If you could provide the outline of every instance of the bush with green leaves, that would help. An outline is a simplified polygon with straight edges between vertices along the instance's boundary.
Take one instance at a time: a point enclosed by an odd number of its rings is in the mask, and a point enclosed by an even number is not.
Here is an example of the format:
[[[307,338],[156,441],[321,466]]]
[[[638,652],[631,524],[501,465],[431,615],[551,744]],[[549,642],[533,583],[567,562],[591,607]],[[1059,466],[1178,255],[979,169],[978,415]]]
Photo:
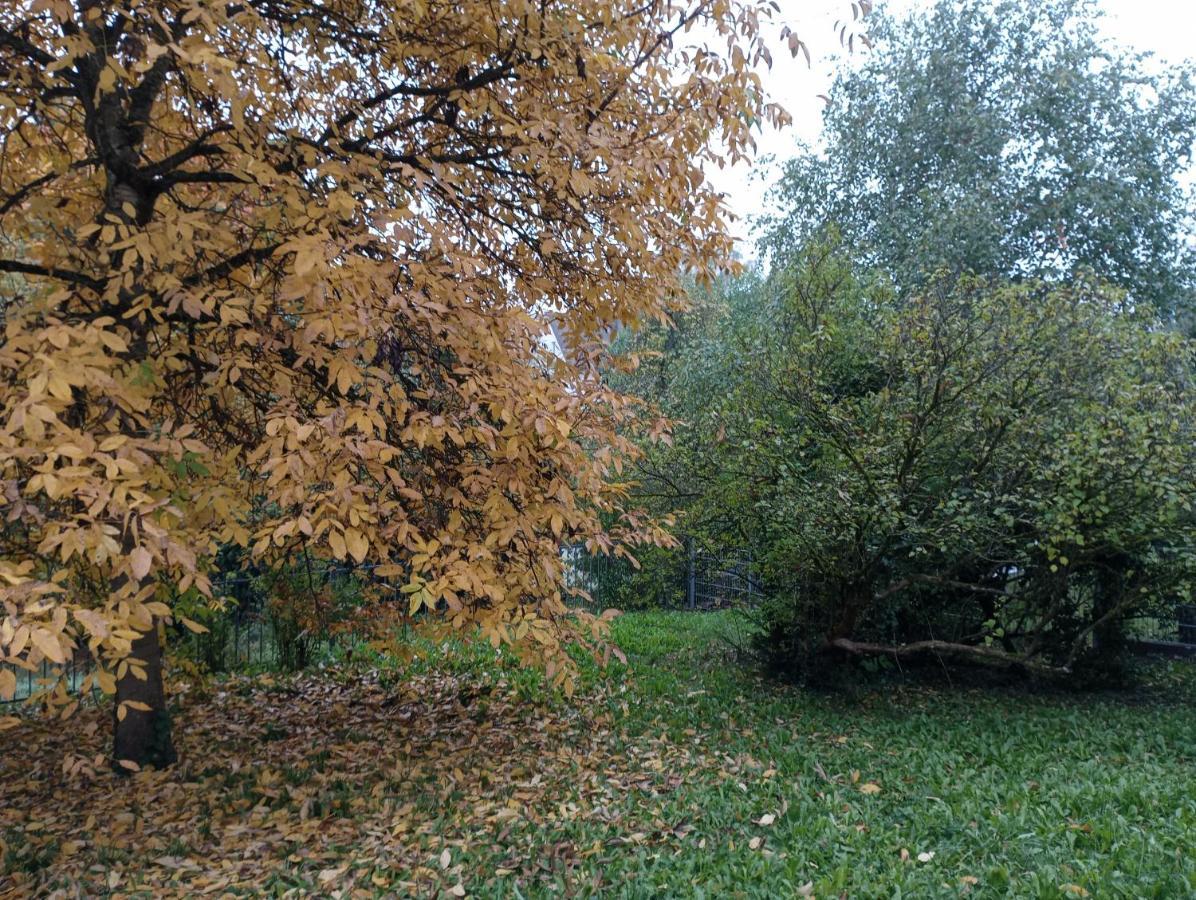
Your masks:
[[[710,295],[699,302],[722,309],[718,337],[703,342],[698,369],[724,372],[721,394],[706,392],[704,409],[673,382],[669,403],[692,414],[680,423],[674,448],[660,448],[644,463],[668,474],[689,525],[749,537],[764,567],[770,600],[760,610],[763,651],[774,667],[805,676],[847,658],[866,656],[964,658],[1056,674],[1075,671],[1097,654],[1115,653],[1124,622],[1184,595],[1193,575],[1196,525],[1190,509],[1196,488],[1195,420],[1190,388],[1194,346],[1117,292],[1083,280],[1061,287],[1033,283],[996,287],[980,280],[950,278],[898,301],[885,284],[856,276],[834,242],[809,246],[791,267],[753,281],[754,290]]]

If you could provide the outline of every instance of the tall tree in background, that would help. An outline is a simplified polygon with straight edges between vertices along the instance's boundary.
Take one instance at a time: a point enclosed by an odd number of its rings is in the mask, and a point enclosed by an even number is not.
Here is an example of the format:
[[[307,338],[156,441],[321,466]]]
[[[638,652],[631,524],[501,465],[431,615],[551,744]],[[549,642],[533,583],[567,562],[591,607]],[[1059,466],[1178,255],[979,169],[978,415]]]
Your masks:
[[[1005,278],[1038,277],[1065,279],[1086,268],[1168,313],[1191,312],[1196,301],[1196,273],[1191,196],[1182,183],[1196,138],[1196,90],[1190,65],[1159,71],[1153,62],[1101,41],[1091,0],[1046,0],[1040,3],[943,0],[903,21],[879,14],[869,27],[874,49],[864,65],[844,70],[834,85],[824,124],[824,152],[807,152],[787,164],[781,187],[781,207],[769,221],[767,242],[779,258],[787,259],[826,223],[836,224],[859,259],[881,266],[905,290],[915,288],[939,268]]]
[[[751,124],[783,117],[765,102],[753,66],[763,58],[760,9],[737,0],[613,4],[600,0],[428,3],[397,0],[122,0],[20,0],[0,12],[0,273],[5,275],[0,353],[0,663],[64,663],[85,644],[98,665],[88,682],[116,694],[116,759],[142,763],[172,759],[162,688],[160,628],[178,591],[212,592],[207,569],[219,545],[242,545],[267,561],[304,554],[372,562],[405,586],[401,616],[427,611],[543,658],[559,682],[567,670],[559,542],[567,537],[606,551],[662,534],[627,506],[615,475],[634,448],[617,430],[634,408],[600,382],[601,337],[615,320],[632,323],[666,309],[680,270],[710,271],[729,255],[720,199],[704,183],[702,166],[749,152]],[[545,358],[537,315],[551,306],[572,337],[569,360]],[[45,699],[69,705],[62,682]]]

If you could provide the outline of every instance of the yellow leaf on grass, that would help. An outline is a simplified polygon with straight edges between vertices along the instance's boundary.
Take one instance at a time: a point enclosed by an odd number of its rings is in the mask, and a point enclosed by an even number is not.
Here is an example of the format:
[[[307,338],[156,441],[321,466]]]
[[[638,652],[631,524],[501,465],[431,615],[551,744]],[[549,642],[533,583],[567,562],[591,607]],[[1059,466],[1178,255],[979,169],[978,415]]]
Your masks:
[[[873,795],[881,793],[882,789],[878,783],[869,781],[863,784],[859,787],[860,792],[867,795]]]

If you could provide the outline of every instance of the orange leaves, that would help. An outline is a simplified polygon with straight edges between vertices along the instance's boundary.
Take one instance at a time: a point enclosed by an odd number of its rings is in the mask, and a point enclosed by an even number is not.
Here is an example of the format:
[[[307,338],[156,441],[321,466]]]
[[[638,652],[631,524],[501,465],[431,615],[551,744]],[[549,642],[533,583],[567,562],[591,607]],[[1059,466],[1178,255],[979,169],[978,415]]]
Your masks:
[[[124,721],[130,710],[145,712],[150,712],[151,708],[145,703],[140,701],[129,700],[118,703],[116,709],[116,714],[119,721]],[[122,766],[126,761],[121,761]]]
[[[347,549],[352,558],[359,563],[364,562],[369,552],[369,542],[365,535],[353,528],[345,530],[344,541]]]
[[[57,637],[46,629],[39,627],[29,629],[29,635],[32,645],[47,659],[60,664],[65,663],[66,657]]]
[[[382,565],[406,582],[419,575],[411,613],[443,615],[458,630],[477,624],[501,643],[517,639],[565,684],[571,671],[558,544],[575,539],[610,548],[668,537],[628,504],[620,478],[635,450],[626,434],[640,410],[602,381],[612,329],[665,314],[681,271],[714,271],[730,254],[721,204],[703,178],[704,166],[748,151],[751,122],[769,116],[754,78],[765,6],[736,0],[686,9],[654,3],[617,17],[603,4],[569,2],[536,9],[469,1],[391,10],[402,28],[378,30],[387,6],[351,6],[298,28],[273,5],[196,3],[166,43],[154,4],[118,3],[123,41],[95,46],[81,12],[68,4],[50,4],[67,28],[40,13],[27,23],[29,48],[11,48],[0,123],[6,134],[0,189],[7,304],[0,354],[0,512],[21,540],[7,549],[23,580],[0,590],[0,618],[12,630],[0,651],[22,658],[81,641],[115,673],[135,634],[185,591],[211,592],[208,571],[221,546],[240,544],[267,566],[302,553]],[[725,38],[726,59],[697,46],[698,22]],[[64,79],[62,62],[85,54],[95,62],[87,79]],[[560,358],[545,349],[549,315],[569,344]],[[133,142],[123,156],[95,136],[114,130]],[[274,52],[281,29],[295,42],[295,53]]]

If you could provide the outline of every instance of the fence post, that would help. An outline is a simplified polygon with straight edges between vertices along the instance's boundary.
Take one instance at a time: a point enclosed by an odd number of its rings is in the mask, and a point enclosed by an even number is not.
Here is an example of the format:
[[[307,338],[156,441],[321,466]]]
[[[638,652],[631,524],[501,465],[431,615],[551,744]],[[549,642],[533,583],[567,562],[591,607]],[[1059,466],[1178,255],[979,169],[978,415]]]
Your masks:
[[[696,543],[693,537],[689,536],[687,539],[688,548],[687,565],[687,579],[686,586],[687,608],[694,609],[696,605]]]

